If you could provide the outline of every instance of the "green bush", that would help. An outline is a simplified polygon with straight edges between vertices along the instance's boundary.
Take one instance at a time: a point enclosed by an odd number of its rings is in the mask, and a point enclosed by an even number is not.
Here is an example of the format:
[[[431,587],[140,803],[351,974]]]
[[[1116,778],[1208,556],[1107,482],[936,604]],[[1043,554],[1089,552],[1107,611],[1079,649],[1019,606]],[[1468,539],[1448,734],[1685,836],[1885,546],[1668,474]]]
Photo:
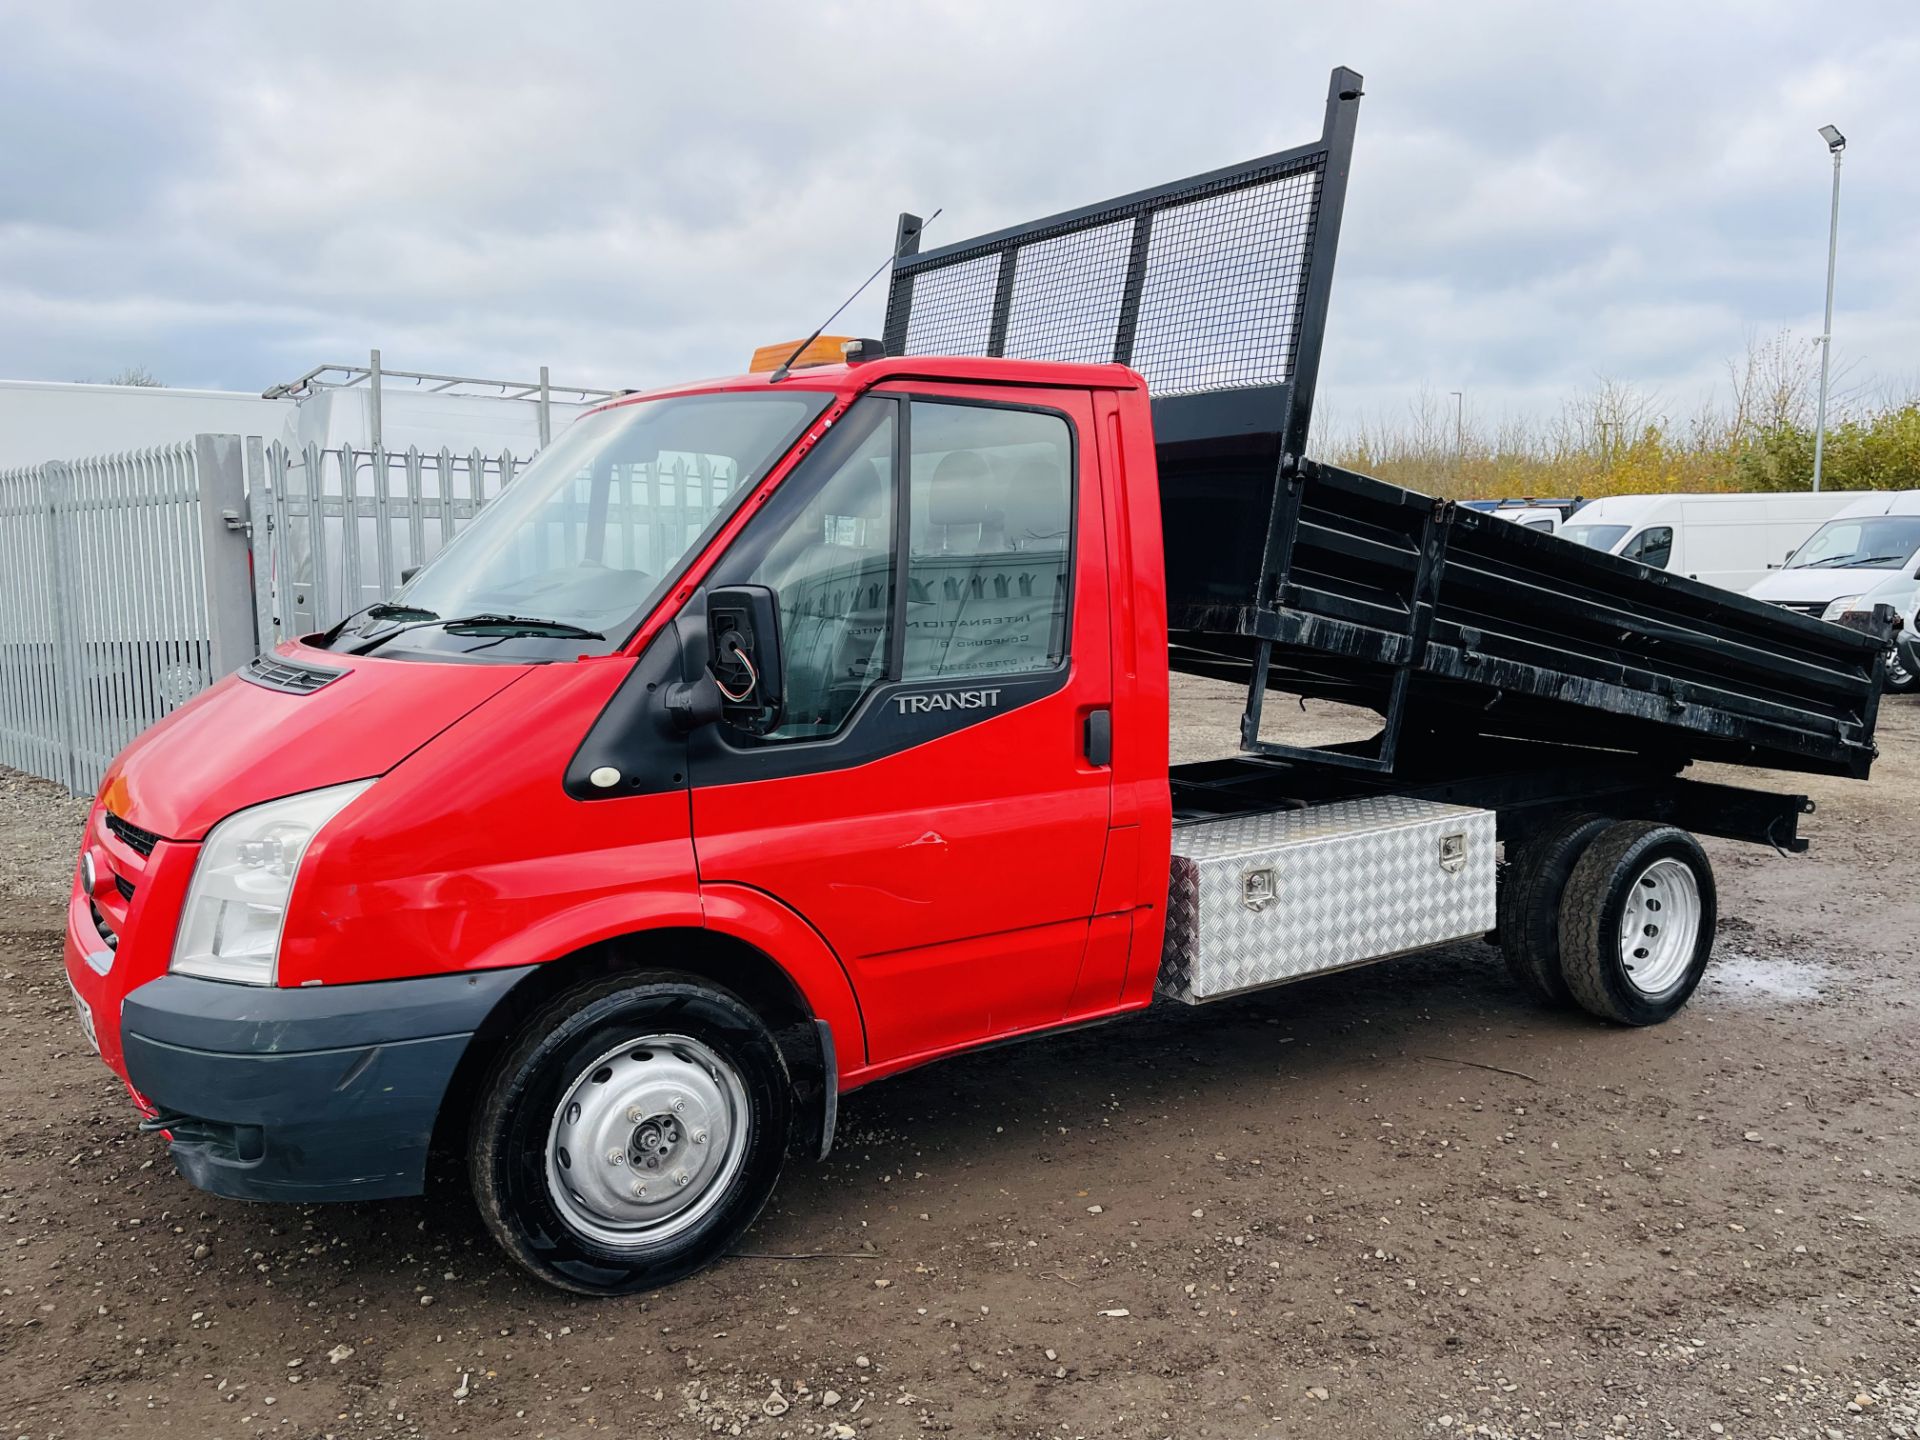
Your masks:
[[[1908,404],[1861,418],[1849,417],[1829,429],[1822,459],[1822,488],[1841,490],[1880,490],[1920,488],[1920,404]],[[1757,490],[1804,490],[1811,486],[1815,444],[1810,427],[1782,423],[1766,430],[1736,456],[1734,472],[1739,488]]]
[[[1683,436],[1658,419],[1627,427],[1531,430],[1506,426],[1495,443],[1483,443],[1469,435],[1464,447],[1443,431],[1373,432],[1334,446],[1327,459],[1421,492],[1458,499],[1722,491],[1802,491],[1811,487],[1814,445],[1812,424],[1780,417],[1763,426],[1706,417]],[[1822,488],[1841,490],[1920,489],[1920,401],[1908,401],[1875,411],[1850,413],[1830,424],[1822,461]]]

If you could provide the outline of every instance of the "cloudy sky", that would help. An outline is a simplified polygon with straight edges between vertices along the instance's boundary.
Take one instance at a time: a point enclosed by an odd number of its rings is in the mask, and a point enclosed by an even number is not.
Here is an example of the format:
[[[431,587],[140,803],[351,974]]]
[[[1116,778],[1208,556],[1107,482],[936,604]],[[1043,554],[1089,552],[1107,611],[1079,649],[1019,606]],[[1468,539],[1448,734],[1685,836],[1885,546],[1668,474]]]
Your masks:
[[[252,390],[379,345],[389,367],[522,377],[547,362],[557,378],[622,387],[738,370],[754,345],[807,332],[884,255],[898,210],[945,208],[928,246],[1304,141],[1317,134],[1329,67],[1348,63],[1367,77],[1320,394],[1339,417],[1397,414],[1418,394],[1464,389],[1476,417],[1547,412],[1603,374],[1660,392],[1677,412],[1692,408],[1754,335],[1819,332],[1830,168],[1815,127],[1831,120],[1848,133],[1835,353],[1856,382],[1920,387],[1920,9],[1910,4],[1652,4],[1068,3],[548,4],[76,5],[0,0],[0,376],[80,380],[143,364],[168,383]],[[880,286],[835,329],[877,333]]]

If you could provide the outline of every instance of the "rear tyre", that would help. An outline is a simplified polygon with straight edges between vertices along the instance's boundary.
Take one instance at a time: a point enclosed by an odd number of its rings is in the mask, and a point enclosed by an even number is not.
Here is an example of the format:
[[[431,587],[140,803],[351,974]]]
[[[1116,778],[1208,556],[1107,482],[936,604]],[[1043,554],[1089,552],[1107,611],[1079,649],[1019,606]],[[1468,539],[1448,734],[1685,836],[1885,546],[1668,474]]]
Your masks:
[[[1574,866],[1594,838],[1613,824],[1609,817],[1585,813],[1562,817],[1519,842],[1507,864],[1499,894],[1497,921],[1500,945],[1512,976],[1528,993],[1547,1004],[1569,1006],[1574,1002],[1561,966],[1559,927],[1561,900]]]
[[[1710,955],[1717,913],[1714,877],[1705,853],[1691,835],[1672,826],[1638,821],[1613,824],[1591,841],[1574,866],[1560,906],[1561,967],[1574,1000],[1591,1014],[1620,1024],[1647,1025],[1662,1022],[1682,1007],[1698,985]]]
[[[726,1252],[761,1211],[778,1178],[791,1124],[791,1087],[777,1044],[754,1012],[732,994],[681,975],[650,973],[600,980],[561,997],[495,1063],[485,1083],[473,1122],[468,1178],[487,1227],[508,1254],[535,1276],[562,1289],[597,1295],[634,1293],[680,1280]]]

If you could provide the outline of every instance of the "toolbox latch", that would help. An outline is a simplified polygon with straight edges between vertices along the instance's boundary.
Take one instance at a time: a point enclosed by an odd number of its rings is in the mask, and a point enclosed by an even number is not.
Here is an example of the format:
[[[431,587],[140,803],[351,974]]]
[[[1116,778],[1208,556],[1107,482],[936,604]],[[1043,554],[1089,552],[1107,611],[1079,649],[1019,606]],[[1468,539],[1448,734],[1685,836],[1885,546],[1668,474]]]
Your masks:
[[[1242,877],[1242,903],[1250,910],[1258,912],[1277,898],[1278,888],[1275,867],[1268,866],[1246,870]]]

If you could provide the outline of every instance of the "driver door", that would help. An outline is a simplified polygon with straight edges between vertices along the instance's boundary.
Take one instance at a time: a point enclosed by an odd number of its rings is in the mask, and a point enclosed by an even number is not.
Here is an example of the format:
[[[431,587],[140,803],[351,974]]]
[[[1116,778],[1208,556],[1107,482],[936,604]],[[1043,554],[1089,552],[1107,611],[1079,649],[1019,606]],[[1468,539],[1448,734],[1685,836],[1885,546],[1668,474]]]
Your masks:
[[[821,934],[849,971],[864,1017],[871,1062],[903,1059],[1058,1022],[1067,1016],[1086,944],[1110,822],[1110,773],[1103,754],[1087,754],[1088,717],[1112,704],[1103,513],[1085,393],[1010,391],[990,405],[949,392],[865,396],[772,499],[716,569],[711,584],[767,584],[778,594],[788,700],[781,727],[758,739],[716,724],[693,735],[689,755],[694,841],[701,883],[752,886],[792,908]]]

